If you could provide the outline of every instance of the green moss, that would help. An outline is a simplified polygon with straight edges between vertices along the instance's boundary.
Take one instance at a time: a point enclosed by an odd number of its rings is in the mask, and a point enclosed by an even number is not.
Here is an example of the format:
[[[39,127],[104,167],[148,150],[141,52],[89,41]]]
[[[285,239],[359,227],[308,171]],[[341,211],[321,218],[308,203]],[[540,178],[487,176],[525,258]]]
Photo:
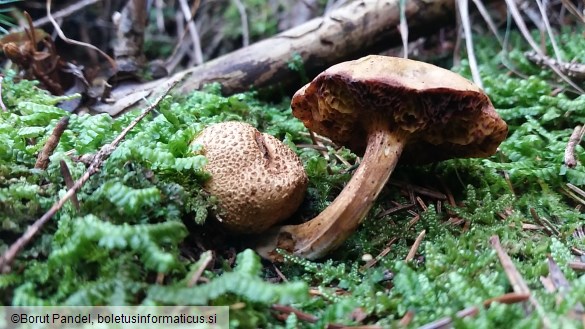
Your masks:
[[[585,97],[554,89],[554,75],[528,62],[519,50],[499,54],[493,39],[476,38],[484,85],[499,113],[509,124],[510,134],[492,158],[453,160],[421,167],[399,166],[359,230],[327,260],[313,263],[290,255],[279,268],[290,283],[282,284],[268,283],[278,277],[272,266],[264,266],[250,249],[240,253],[232,265],[233,248],[241,250],[238,240],[217,233],[206,221],[216,202],[200,188],[209,176],[201,169],[206,160],[195,152],[198,146],[189,143],[206,125],[227,120],[246,121],[286,142],[299,154],[309,177],[309,190],[295,220],[311,218],[328,206],[353,173],[337,156],[354,165],[357,156],[346,149],[328,151],[328,160],[316,150],[294,146],[311,142],[301,122],[293,118],[286,100],[279,104],[260,103],[252,92],[223,98],[216,84],[186,97],[169,97],[131,133],[77,195],[82,205],[78,212],[69,202],[17,259],[14,273],[0,275],[0,303],[19,305],[70,304],[190,304],[239,305],[231,311],[231,327],[282,327],[319,328],[330,322],[347,325],[372,324],[393,328],[408,311],[416,314],[409,326],[418,327],[513,290],[489,239],[496,234],[542,308],[527,315],[521,304],[506,305],[496,303],[472,317],[453,321],[456,328],[538,328],[545,318],[558,327],[577,327],[580,323],[566,315],[578,303],[585,303],[585,278],[567,265],[574,259],[570,247],[585,248],[585,240],[573,234],[585,219],[578,202],[563,192],[568,182],[580,187],[585,183],[584,148],[577,146],[578,167],[566,168],[563,164],[564,150],[574,126],[585,123]],[[33,169],[37,154],[58,119],[67,114],[54,105],[60,100],[36,89],[31,81],[14,82],[9,71],[3,83],[3,99],[10,111],[0,113],[0,237],[0,252],[11,243],[65,191],[58,160],[65,160],[76,179],[84,172],[86,166],[69,156],[95,153],[103,144],[109,142],[138,114],[134,111],[114,120],[106,115],[86,116],[70,115],[70,123],[46,171]],[[558,303],[558,293],[547,293],[539,278],[548,275],[548,254],[557,263],[572,287]],[[407,210],[381,216],[386,209],[411,202],[406,183],[421,186],[453,196],[454,204],[425,195]],[[209,282],[188,288],[187,283],[203,262],[198,262],[202,235],[209,248],[217,250],[215,266],[202,273]],[[573,37],[576,32],[566,31],[558,41],[566,58],[584,58],[584,39]],[[317,318],[313,324],[291,315],[285,322],[277,320],[270,308],[273,303],[286,303]],[[423,230],[427,233],[412,262],[403,262],[417,236]],[[532,211],[554,232],[522,229],[523,224],[538,224]],[[363,254],[377,255],[383,251],[388,252],[371,267],[364,267]],[[525,78],[510,75],[504,63],[529,76]],[[519,47],[519,37],[512,35],[509,43]],[[470,76],[466,62],[457,71]],[[306,296],[309,285],[317,294]]]

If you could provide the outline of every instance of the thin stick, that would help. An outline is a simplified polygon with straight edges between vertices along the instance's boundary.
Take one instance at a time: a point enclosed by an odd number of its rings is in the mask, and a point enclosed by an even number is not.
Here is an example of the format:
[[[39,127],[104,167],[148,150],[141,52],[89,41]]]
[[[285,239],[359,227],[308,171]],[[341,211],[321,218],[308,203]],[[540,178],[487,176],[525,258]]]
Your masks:
[[[199,65],[203,63],[203,57],[199,35],[197,28],[193,21],[193,16],[186,0],[178,0],[185,19],[186,20],[188,29],[192,40],[195,64]],[[197,7],[199,2],[196,2]]]
[[[506,1],[509,13],[511,14],[516,24],[524,38],[529,44],[534,51],[539,55],[543,57],[545,56],[542,50],[534,40],[531,35],[528,28],[525,23],[519,11],[515,0],[504,0]],[[566,82],[576,90],[583,94],[585,91],[580,87],[572,81],[555,66],[553,65],[549,65],[550,69],[554,71],[562,80]]]
[[[407,262],[411,261],[414,257],[420,245],[426,234],[426,230],[422,230],[417,237],[410,250],[409,251],[409,252],[405,259],[405,262]]]
[[[585,126],[576,126],[573,131],[571,135],[565,150],[564,157],[564,162],[567,167],[572,168],[576,167],[577,161],[575,155],[575,148],[581,141],[585,132]]]
[[[49,158],[53,153],[55,149],[58,145],[60,138],[67,127],[69,122],[69,116],[64,116],[66,117],[61,118],[54,128],[51,134],[47,140],[42,150],[38,155],[34,168],[39,169],[45,170],[48,166],[49,162]]]
[[[513,262],[507,253],[502,247],[498,236],[496,235],[490,237],[490,243],[495,250],[514,291],[519,294],[528,294],[529,296],[528,300],[541,317],[543,328],[551,328],[551,323],[547,316],[545,315],[541,305],[538,302],[532,295],[528,286],[521,275],[518,271]]]
[[[76,1],[69,6],[53,13],[52,17],[56,20],[69,16],[81,10],[86,7],[102,1],[103,0],[84,0],[80,1]],[[42,26],[47,24],[51,22],[50,17],[44,17],[34,21],[33,24],[36,27]],[[24,28],[19,28],[15,30],[20,32]]]
[[[399,239],[395,237],[393,237],[386,245],[386,246],[374,259],[369,261],[360,268],[361,271],[365,270],[372,267],[373,266],[380,260],[388,254],[391,250],[392,245]]]
[[[570,183],[567,183],[566,186],[571,190],[578,194],[582,197],[585,198],[585,191],[584,191],[578,187]]]
[[[408,38],[409,30],[405,12],[406,6],[406,0],[400,0],[399,4],[400,20],[399,27],[399,31],[401,36],[403,47],[403,58],[408,58]]]
[[[329,145],[336,149],[339,147],[333,143],[332,140],[326,137],[317,134],[309,130],[309,132],[302,131],[298,133],[300,135],[311,138],[311,140],[316,140],[321,142],[324,144]]]
[[[412,321],[414,319],[415,313],[413,310],[410,310],[405,313],[405,314],[401,319],[399,322],[399,328],[403,328],[408,326]]]
[[[293,313],[296,315],[299,320],[311,323],[313,323],[317,322],[318,318],[310,314],[301,311],[292,307],[283,305],[275,304],[270,307],[274,310],[288,314]]]
[[[479,12],[488,26],[489,28],[496,38],[501,46],[503,47],[503,41],[501,37],[498,32],[498,29],[495,23],[489,13],[487,9],[481,0],[472,0],[476,6]]]
[[[469,17],[468,4],[468,0],[457,0],[457,5],[459,13],[461,17],[461,21],[465,36],[465,40],[470,69],[472,74],[473,80],[477,86],[483,89],[483,86],[476,59],[474,51],[472,36],[471,26]]]
[[[420,219],[420,215],[416,213],[415,213],[411,219],[409,221],[407,225],[407,230],[408,230],[414,226]]]
[[[163,14],[164,7],[165,5],[163,0],[155,0],[154,5],[155,5],[156,15],[156,22],[157,28],[159,32],[161,34],[165,32],[164,13]]]
[[[249,35],[248,20],[245,7],[241,0],[233,0],[238,10],[240,16],[242,31],[242,43],[243,47],[247,47],[249,44]]]
[[[317,140],[316,135],[313,131],[309,130],[309,135],[313,144],[318,145],[316,146],[321,146],[321,145]],[[320,150],[320,152],[327,161],[329,161],[330,160],[327,149],[323,150]]]
[[[403,205],[398,205],[394,207],[384,211],[375,217],[377,218],[381,218],[394,213],[398,212],[402,210],[409,209],[415,206],[414,204],[401,204]]]
[[[0,108],[2,108],[2,110],[6,112],[7,110],[7,109],[2,99],[2,87],[3,77],[0,76]]]
[[[537,5],[541,14],[545,28],[549,37],[549,41],[550,41],[557,60],[557,61],[562,62],[563,60],[561,56],[561,54],[554,36],[552,30],[548,17],[547,10],[541,0],[536,0]]]
[[[493,302],[497,302],[505,304],[512,304],[525,301],[531,296],[528,294],[508,293],[503,295],[486,300],[482,303],[484,308],[488,308]],[[445,328],[449,327],[452,323],[452,317],[444,317],[420,327],[418,329],[432,329]],[[466,308],[456,313],[457,318],[462,318],[470,316],[475,316],[479,311],[479,307],[475,306]]]
[[[73,44],[81,46],[90,48],[96,51],[106,58],[114,70],[117,70],[117,65],[114,59],[112,58],[100,49],[93,45],[75,40],[67,38],[64,33],[61,29],[59,25],[53,17],[51,13],[51,7],[52,1],[48,0],[46,2],[47,17],[52,24],[60,38],[67,43]]]
[[[428,209],[428,207],[424,202],[419,196],[416,196],[415,198],[417,202],[423,210],[424,211],[426,212]]]
[[[523,223],[522,225],[522,229],[525,230],[544,230],[545,228],[543,226],[532,224],[527,223]],[[512,226],[513,228],[513,225],[509,225]]]
[[[585,200],[574,193],[571,190],[561,186],[561,193],[573,199],[578,202],[582,205],[585,205]]]
[[[183,20],[181,12],[177,12],[175,16],[176,25],[177,29],[177,35],[181,35],[177,42],[173,51],[166,61],[168,71],[171,72],[178,64],[181,59],[187,51],[186,48],[188,48],[184,40],[186,36],[188,31],[183,25],[179,23]],[[200,0],[196,0],[191,8],[191,20],[187,21],[186,24],[190,23],[193,19],[198,9],[200,4]]]
[[[559,290],[560,297],[565,297],[566,293],[571,289],[570,284],[562,271],[559,267],[554,260],[550,254],[547,258],[548,262],[549,274],[548,276],[551,280],[554,285],[555,289]]]
[[[562,1],[564,7],[573,15],[577,17],[583,23],[585,23],[585,18],[582,14],[580,10],[569,0],[561,0],[561,3]]]
[[[278,268],[274,263],[273,266],[273,267],[275,271],[279,277],[283,282],[289,282],[289,281],[286,277]]]
[[[187,285],[188,287],[192,287],[197,284],[197,283],[201,277],[202,273],[212,260],[213,258],[211,251],[205,251],[201,256],[200,261],[200,265],[196,271],[192,276],[189,281]]]
[[[443,193],[440,192],[433,189],[428,188],[416,185],[397,180],[392,180],[388,183],[394,186],[403,187],[401,186],[407,185],[407,188],[412,190],[412,191],[417,193],[423,195],[436,199],[441,200],[446,200],[447,196]]]
[[[561,234],[559,230],[549,221],[545,218],[539,216],[534,208],[531,207],[529,210],[531,214],[531,215],[538,224],[542,225],[545,229],[551,233],[557,235],[555,236],[560,236]]]
[[[453,321],[451,317],[444,317],[437,320],[419,327],[418,329],[430,329],[449,328]],[[470,316],[475,316],[479,311],[479,307],[473,306],[464,309],[456,313],[456,318],[464,318]]]
[[[530,295],[531,294],[523,293],[517,293],[513,292],[515,293],[509,293],[496,297],[488,299],[483,302],[484,307],[489,307],[492,303],[496,302],[504,304],[512,304],[525,301],[529,299]]]
[[[309,148],[314,149],[321,152],[327,152],[328,150],[329,149],[325,146],[313,144],[296,144],[296,147],[299,148]]]
[[[171,81],[169,87],[165,89],[163,93],[137,117],[109,144],[104,144],[96,154],[86,172],[74,183],[73,187],[69,189],[63,197],[59,200],[41,217],[27,229],[25,233],[4,252],[0,257],[0,272],[8,273],[10,270],[9,266],[18,254],[32,239],[46,223],[50,219],[63,207],[64,203],[68,201],[83,185],[91,176],[97,172],[102,164],[131,130],[158,105],[161,101],[180,80]]]
[[[498,236],[493,236],[489,239],[492,246],[496,251],[501,263],[513,289],[517,293],[523,294],[531,292],[529,288],[516,268],[514,264],[506,252],[501,245]]]
[[[573,261],[569,262],[569,267],[576,271],[585,272],[585,263],[583,262],[576,261]]]
[[[60,170],[65,182],[66,186],[68,190],[74,187],[74,182],[71,174],[66,162],[64,160],[60,160]],[[76,194],[74,194],[71,199],[72,202],[77,211],[81,210],[80,209],[80,205]]]

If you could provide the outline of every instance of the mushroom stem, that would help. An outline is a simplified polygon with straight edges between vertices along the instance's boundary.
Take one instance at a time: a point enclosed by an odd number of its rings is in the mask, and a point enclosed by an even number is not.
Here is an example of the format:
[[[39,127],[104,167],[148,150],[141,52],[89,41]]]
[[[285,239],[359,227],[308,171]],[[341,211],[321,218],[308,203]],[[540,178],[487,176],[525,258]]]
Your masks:
[[[272,232],[257,250],[263,257],[274,259],[279,257],[273,252],[277,247],[291,251],[300,256],[310,259],[320,258],[341,245],[357,228],[372,206],[396,165],[406,142],[406,135],[393,132],[382,122],[375,122],[370,126],[366,151],[358,168],[349,182],[335,200],[315,218],[302,224],[283,226]]]

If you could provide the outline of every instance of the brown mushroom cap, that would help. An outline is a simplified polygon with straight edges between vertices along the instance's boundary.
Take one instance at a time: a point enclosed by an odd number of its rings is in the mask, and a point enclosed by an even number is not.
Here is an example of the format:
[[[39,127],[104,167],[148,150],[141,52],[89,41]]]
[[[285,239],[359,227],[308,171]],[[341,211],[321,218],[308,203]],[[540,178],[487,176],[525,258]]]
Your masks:
[[[263,257],[277,260],[281,257],[275,250],[281,248],[310,259],[320,258],[339,246],[354,232],[365,217],[393,171],[399,159],[420,163],[443,160],[454,157],[483,157],[493,154],[508,132],[504,121],[499,118],[487,96],[469,81],[449,71],[429,64],[405,59],[381,56],[368,56],[361,59],[336,65],[323,72],[294,95],[291,105],[294,114],[310,129],[328,137],[340,144],[346,145],[356,152],[364,151],[362,160],[348,183],[331,204],[313,219],[298,225],[288,225],[272,230],[257,245],[256,249]]]
[[[357,152],[362,152],[366,147],[368,122],[373,117],[384,117],[392,131],[406,131],[410,136],[400,161],[422,163],[460,157],[484,157],[494,154],[498,146],[507,136],[507,125],[496,113],[490,100],[477,86],[459,75],[448,70],[426,63],[400,58],[372,55],[357,60],[337,64],[323,72],[294,95],[291,105],[294,115],[303,121],[306,127],[322,135],[330,137],[336,143],[347,146]]]
[[[204,149],[203,153],[209,161],[205,167],[212,177],[206,182],[204,189],[218,198],[220,209],[218,218],[226,229],[235,233],[258,233],[291,216],[303,200],[308,181],[302,163],[295,153],[283,143],[269,134],[261,133],[251,125],[239,122],[224,122],[207,127],[192,142],[203,145]]]

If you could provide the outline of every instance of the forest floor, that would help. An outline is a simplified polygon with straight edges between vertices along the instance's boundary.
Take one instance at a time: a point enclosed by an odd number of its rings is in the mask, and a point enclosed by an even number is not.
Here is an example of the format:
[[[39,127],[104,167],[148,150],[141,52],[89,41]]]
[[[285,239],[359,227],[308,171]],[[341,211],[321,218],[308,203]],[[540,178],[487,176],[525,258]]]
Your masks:
[[[447,322],[458,328],[577,328],[585,326],[585,241],[583,208],[585,204],[585,149],[570,137],[582,135],[585,118],[585,96],[558,81],[555,73],[528,60],[521,35],[509,33],[505,50],[491,37],[475,37],[475,51],[484,88],[510,132],[494,156],[486,159],[457,159],[424,166],[399,165],[358,231],[341,247],[322,261],[309,261],[287,254],[279,265],[263,261],[238,238],[225,235],[211,222],[216,201],[201,189],[208,175],[203,171],[204,158],[195,152],[190,142],[205,126],[222,121],[245,121],[287,143],[300,157],[310,180],[306,198],[292,220],[311,219],[332,201],[350,178],[359,156],[327,142],[315,148],[304,125],[291,114],[289,98],[272,104],[258,99],[256,91],[224,97],[216,84],[188,95],[169,95],[129,133],[76,195],[77,203],[67,202],[17,257],[8,272],[0,275],[0,303],[4,305],[230,305],[230,328],[338,328],[346,326],[439,328]],[[81,156],[96,154],[104,144],[112,142],[144,109],[132,110],[114,119],[108,115],[69,114],[58,107],[59,102],[72,97],[55,97],[37,88],[35,82],[16,79],[14,72],[6,69],[2,83],[2,100],[7,110],[0,110],[0,255],[67,190],[62,167],[67,167],[73,180],[82,177],[87,168]],[[579,28],[566,28],[557,38],[562,58],[585,61],[585,41]],[[38,154],[61,118],[69,115],[69,122],[45,170],[35,168]],[[454,71],[471,78],[469,62],[464,59]],[[566,165],[568,157],[574,159],[575,165]],[[551,43],[546,45],[548,53],[554,53]]]

